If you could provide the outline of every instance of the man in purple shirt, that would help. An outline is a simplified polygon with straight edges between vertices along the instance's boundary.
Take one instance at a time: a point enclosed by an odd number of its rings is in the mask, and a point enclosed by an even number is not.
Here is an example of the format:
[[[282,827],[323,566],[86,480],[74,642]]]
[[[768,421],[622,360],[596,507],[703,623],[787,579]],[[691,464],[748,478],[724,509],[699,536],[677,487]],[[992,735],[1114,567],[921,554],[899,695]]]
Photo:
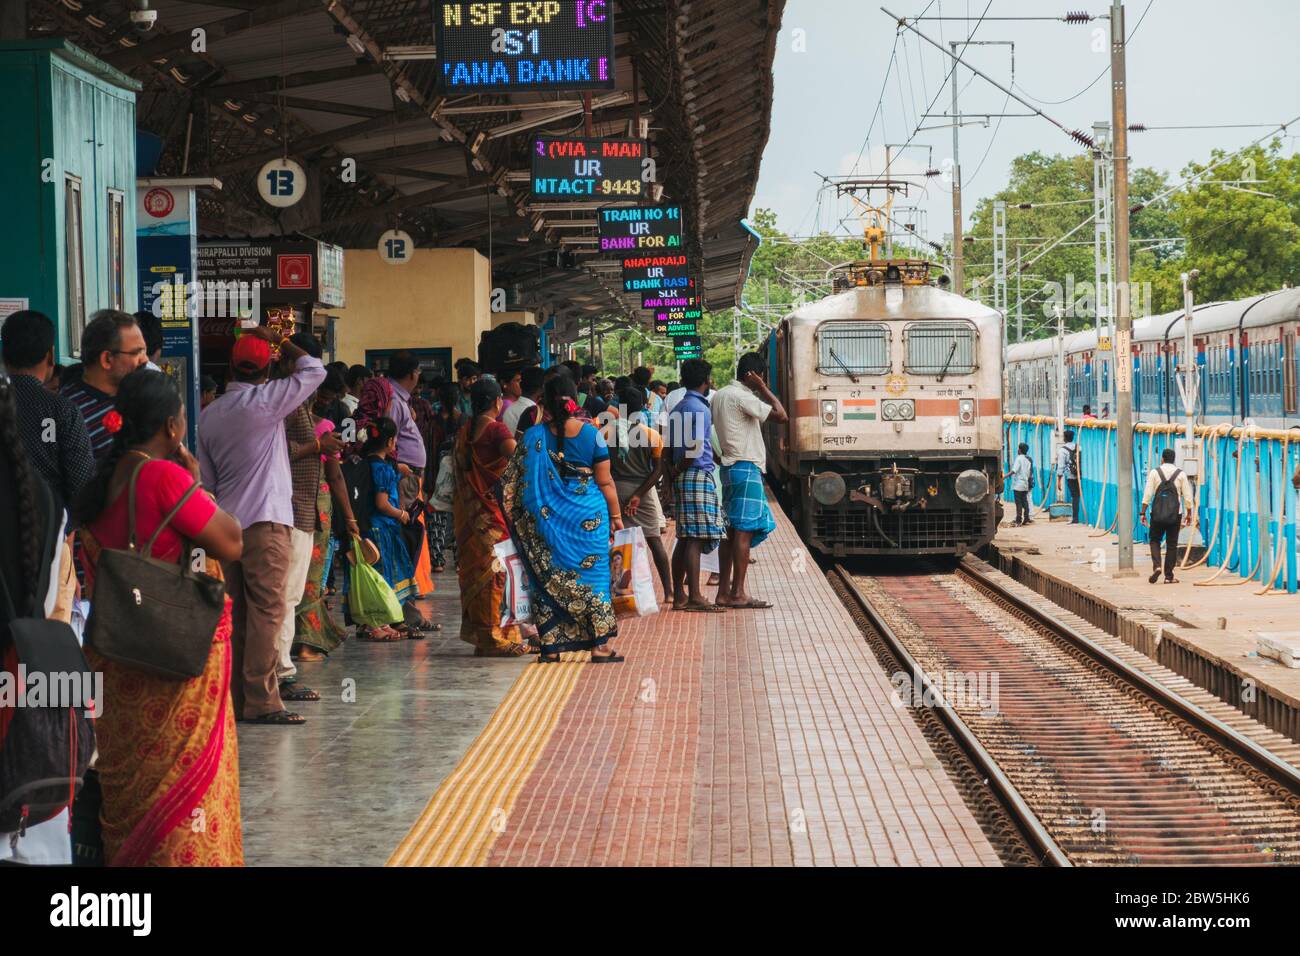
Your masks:
[[[233,377],[224,394],[201,412],[198,425],[198,458],[205,487],[214,494],[220,507],[235,516],[243,527],[244,550],[240,560],[224,565],[227,591],[232,601],[232,697],[237,717],[250,722],[281,725],[304,723],[304,718],[285,709],[278,690],[276,637],[284,621],[286,579],[291,561],[294,518],[289,452],[283,420],[312,394],[327,375],[322,363],[264,325],[239,337],[231,353]],[[268,382],[272,343],[278,343],[283,358],[294,363],[293,375]]]

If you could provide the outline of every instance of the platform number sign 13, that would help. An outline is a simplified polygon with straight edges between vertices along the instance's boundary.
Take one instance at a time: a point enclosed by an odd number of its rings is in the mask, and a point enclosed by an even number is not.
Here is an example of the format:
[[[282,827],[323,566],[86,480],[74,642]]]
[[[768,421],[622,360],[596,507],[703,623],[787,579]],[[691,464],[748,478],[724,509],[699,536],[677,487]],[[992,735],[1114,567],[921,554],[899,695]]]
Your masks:
[[[381,237],[377,246],[380,257],[389,264],[396,265],[405,264],[411,260],[414,252],[414,243],[409,234],[401,230],[392,229],[385,232]]]
[[[268,204],[274,207],[283,208],[291,207],[299,202],[305,194],[307,186],[307,178],[304,169],[291,159],[276,159],[264,165],[259,172],[257,183],[260,196]]]

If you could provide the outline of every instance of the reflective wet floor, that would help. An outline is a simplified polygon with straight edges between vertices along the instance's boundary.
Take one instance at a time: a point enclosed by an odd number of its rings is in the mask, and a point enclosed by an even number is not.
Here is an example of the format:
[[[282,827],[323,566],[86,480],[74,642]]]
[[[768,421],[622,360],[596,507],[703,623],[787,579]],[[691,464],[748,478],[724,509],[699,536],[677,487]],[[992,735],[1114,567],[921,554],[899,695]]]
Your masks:
[[[473,657],[473,648],[458,639],[460,613],[454,571],[434,577],[440,591],[420,605],[424,614],[445,628],[423,640],[385,644],[348,641],[323,663],[299,664],[299,681],[321,693],[322,701],[288,705],[309,719],[298,727],[238,725],[245,862],[249,865],[382,866],[441,783],[482,729],[519,674],[533,659],[482,659]]]

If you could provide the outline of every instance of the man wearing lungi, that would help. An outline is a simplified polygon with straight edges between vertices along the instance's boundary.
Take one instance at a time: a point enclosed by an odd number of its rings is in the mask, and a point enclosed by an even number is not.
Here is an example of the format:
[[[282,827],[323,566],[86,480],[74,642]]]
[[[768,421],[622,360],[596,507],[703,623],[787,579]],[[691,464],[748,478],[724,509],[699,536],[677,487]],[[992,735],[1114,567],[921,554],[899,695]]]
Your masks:
[[[720,451],[723,506],[728,538],[721,545],[717,604],[732,608],[769,609],[771,603],[751,597],[745,589],[751,548],[759,545],[777,527],[767,500],[763,476],[766,465],[766,453],[762,430],[765,420],[781,425],[789,420],[786,410],[770,390],[764,378],[766,363],[759,353],[748,353],[739,360],[736,380],[714,394],[711,406]]]
[[[674,478],[673,491],[676,504],[676,543],[672,558],[673,610],[718,614],[725,610],[704,597],[699,584],[700,557],[713,551],[725,538],[725,527],[712,473],[715,467],[710,439],[712,420],[709,403],[704,397],[710,387],[711,365],[700,358],[682,363],[681,382],[686,391],[669,416],[669,429]]]

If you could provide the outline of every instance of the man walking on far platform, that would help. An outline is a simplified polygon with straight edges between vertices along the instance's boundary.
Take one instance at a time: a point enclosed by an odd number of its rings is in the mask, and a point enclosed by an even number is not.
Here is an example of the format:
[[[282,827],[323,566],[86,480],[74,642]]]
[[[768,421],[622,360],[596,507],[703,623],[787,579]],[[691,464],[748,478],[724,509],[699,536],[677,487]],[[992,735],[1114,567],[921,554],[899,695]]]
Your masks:
[[[753,599],[745,589],[751,548],[760,545],[777,526],[767,500],[763,476],[766,465],[766,450],[761,427],[766,420],[779,424],[788,422],[788,414],[762,377],[767,363],[759,353],[747,353],[738,362],[737,379],[716,393],[711,404],[720,453],[724,512],[728,535],[721,547],[718,604],[728,607],[766,609],[772,606],[769,602]]]
[[[1079,504],[1081,491],[1078,464],[1078,455],[1074,430],[1065,430],[1063,437],[1064,441],[1058,448],[1056,469],[1057,475],[1057,494],[1061,494],[1063,480],[1068,491],[1072,512],[1071,524],[1079,524]]]
[[[1154,572],[1149,577],[1149,583],[1155,584],[1161,575],[1161,540],[1166,541],[1163,568],[1166,583],[1178,583],[1174,575],[1180,526],[1187,527],[1192,523],[1194,504],[1189,482],[1181,470],[1174,465],[1176,456],[1173,449],[1165,449],[1162,454],[1162,462],[1148,474],[1141,507],[1140,518],[1142,525],[1148,526]],[[1150,518],[1148,523],[1148,508],[1150,508]]]

